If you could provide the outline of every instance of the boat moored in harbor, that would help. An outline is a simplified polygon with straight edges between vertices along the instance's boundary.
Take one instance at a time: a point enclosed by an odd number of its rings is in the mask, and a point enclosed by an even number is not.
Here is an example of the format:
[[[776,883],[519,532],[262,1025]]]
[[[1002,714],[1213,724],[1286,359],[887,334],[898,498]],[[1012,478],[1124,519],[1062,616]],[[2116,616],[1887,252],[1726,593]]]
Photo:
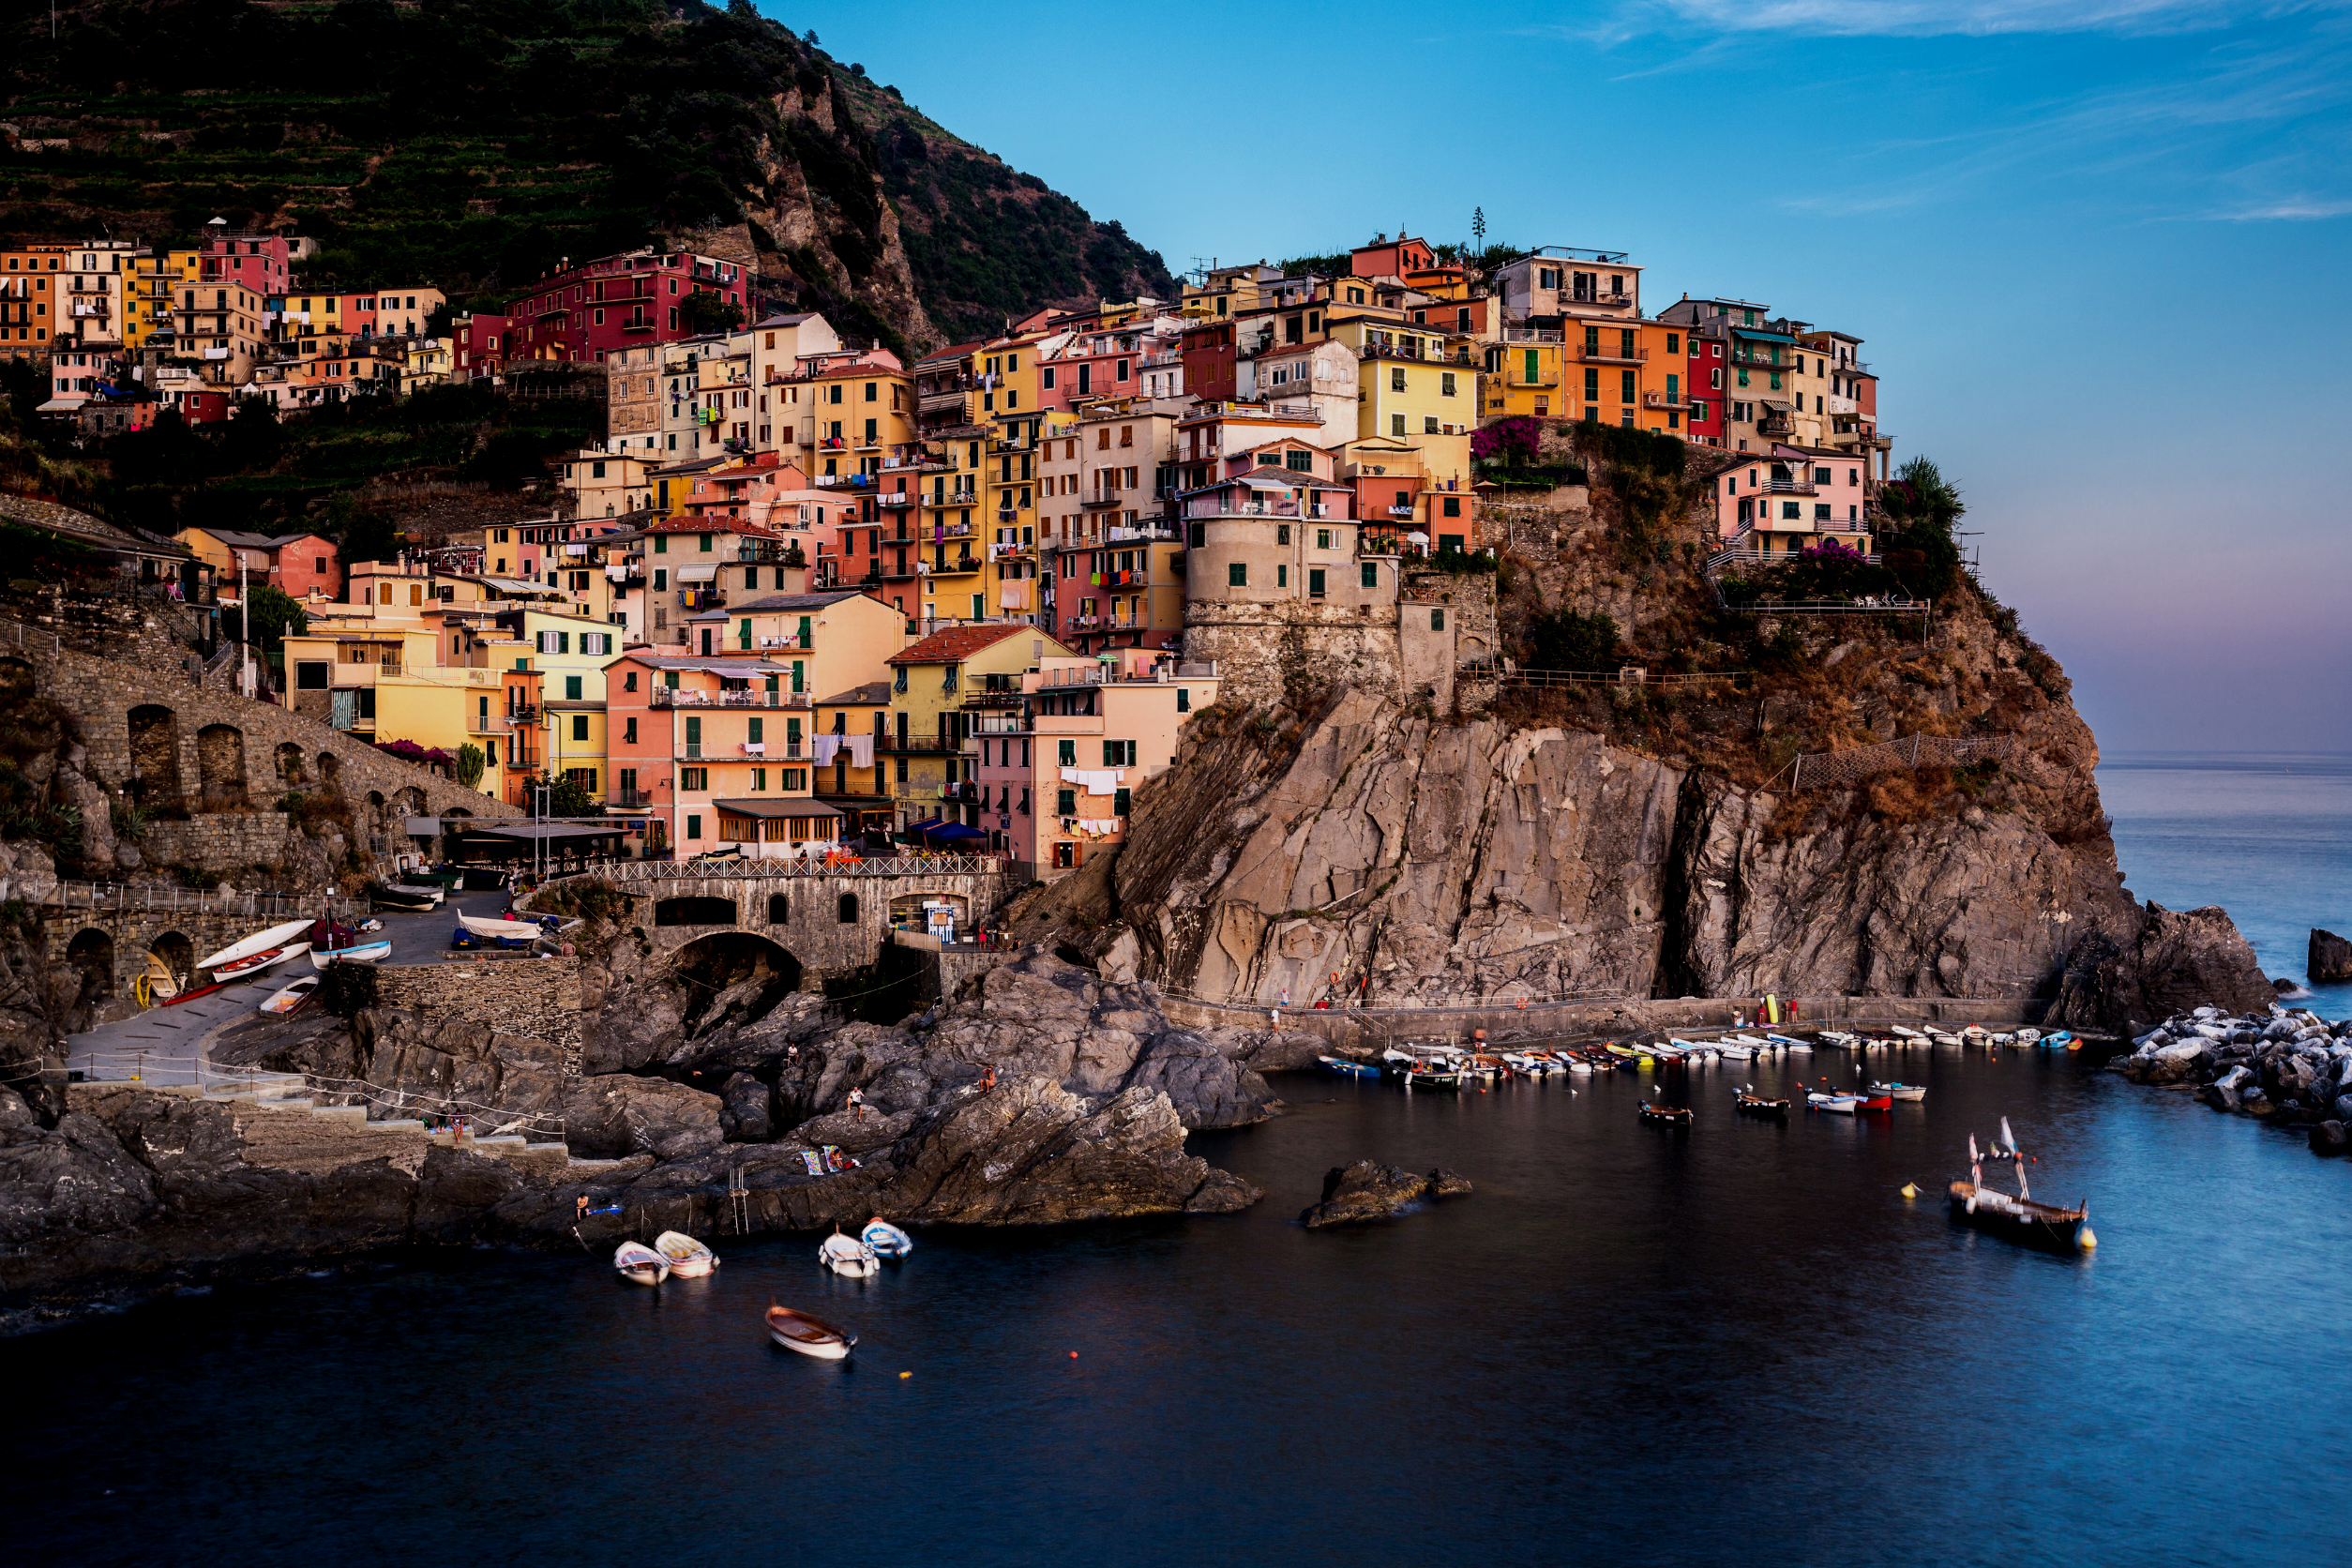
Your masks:
[[[2025,1169],[2026,1161],[2005,1117],[2001,1118],[2001,1143],[1980,1153],[1972,1133],[1968,1139],[1972,1179],[1949,1184],[1948,1209],[1952,1221],[2024,1244],[2066,1253],[2088,1251],[2098,1244],[2087,1220],[2088,1202],[2072,1208],[2043,1203],[2030,1199]],[[1985,1186],[1982,1168],[1984,1155],[2013,1160],[2020,1190],[2014,1197]]]

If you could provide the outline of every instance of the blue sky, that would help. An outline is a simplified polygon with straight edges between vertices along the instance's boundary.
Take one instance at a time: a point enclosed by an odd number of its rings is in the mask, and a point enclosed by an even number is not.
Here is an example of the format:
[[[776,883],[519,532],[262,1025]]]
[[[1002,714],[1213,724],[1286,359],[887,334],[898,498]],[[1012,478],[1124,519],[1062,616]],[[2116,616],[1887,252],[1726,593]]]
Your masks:
[[[2335,473],[2346,450],[2348,315],[2336,291],[2352,283],[2352,11],[2344,3],[2255,7],[2103,0],[1637,0],[1601,5],[1082,7],[918,4],[773,13],[903,92],[912,103],[1158,249],[1173,267],[1338,249],[1401,226],[1434,238],[1467,238],[1474,206],[1496,239],[1625,249],[1642,264],[1652,308],[1684,294],[1732,294],[1864,337],[1896,456],[1932,455],[1966,492],[1985,582],[2064,663],[2104,749],[2352,750],[2352,520]]]

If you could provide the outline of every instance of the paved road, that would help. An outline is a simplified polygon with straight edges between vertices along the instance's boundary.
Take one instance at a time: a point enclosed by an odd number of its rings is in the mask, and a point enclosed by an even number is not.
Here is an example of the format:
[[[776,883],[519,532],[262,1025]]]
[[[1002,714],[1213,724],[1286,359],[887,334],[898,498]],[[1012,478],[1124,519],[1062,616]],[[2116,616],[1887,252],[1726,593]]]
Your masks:
[[[152,1008],[68,1039],[68,1067],[108,1079],[139,1077],[142,1081],[165,1085],[196,1083],[202,1041],[216,1029],[251,1015],[269,996],[297,975],[314,972],[306,955],[253,978],[175,1006]],[[491,891],[452,895],[440,909],[422,913],[382,912],[382,937],[394,944],[385,966],[437,963],[447,951],[457,912],[494,917],[505,908],[506,893]]]

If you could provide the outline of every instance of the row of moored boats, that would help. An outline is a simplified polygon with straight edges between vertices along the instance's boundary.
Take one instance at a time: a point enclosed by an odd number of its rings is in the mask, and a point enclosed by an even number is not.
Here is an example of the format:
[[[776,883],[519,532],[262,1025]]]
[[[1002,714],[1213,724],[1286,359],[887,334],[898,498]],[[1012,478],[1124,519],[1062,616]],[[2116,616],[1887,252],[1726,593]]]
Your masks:
[[[1317,1059],[1326,1070],[1344,1077],[1388,1079],[1413,1088],[1446,1090],[1514,1078],[1539,1078],[1560,1075],[1586,1076],[1601,1072],[1807,1055],[1820,1048],[1862,1051],[1946,1047],[2078,1048],[2079,1042],[2065,1032],[2046,1035],[2032,1027],[1998,1033],[1975,1026],[1953,1032],[1919,1030],[1895,1025],[1884,1036],[1827,1030],[1806,1039],[1780,1033],[1727,1034],[1714,1039],[1666,1038],[1651,1042],[1611,1042],[1535,1049],[1500,1050],[1439,1044],[1389,1047],[1376,1061],[1366,1062],[1325,1054]]]

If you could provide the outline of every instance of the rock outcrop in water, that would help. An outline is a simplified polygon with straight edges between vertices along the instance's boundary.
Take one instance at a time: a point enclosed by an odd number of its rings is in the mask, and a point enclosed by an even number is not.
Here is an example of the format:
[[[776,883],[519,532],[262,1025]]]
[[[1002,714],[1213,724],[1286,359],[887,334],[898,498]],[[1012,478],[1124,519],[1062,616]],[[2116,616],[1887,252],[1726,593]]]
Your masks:
[[[1469,1195],[1472,1184],[1455,1173],[1441,1168],[1421,1175],[1365,1159],[1327,1172],[1320,1199],[1301,1213],[1300,1222],[1308,1229],[1370,1222],[1411,1212],[1429,1199]]]
[[[2309,934],[2307,956],[2307,976],[2314,984],[2329,984],[2352,980],[2352,941],[2320,928],[2313,928]]]

